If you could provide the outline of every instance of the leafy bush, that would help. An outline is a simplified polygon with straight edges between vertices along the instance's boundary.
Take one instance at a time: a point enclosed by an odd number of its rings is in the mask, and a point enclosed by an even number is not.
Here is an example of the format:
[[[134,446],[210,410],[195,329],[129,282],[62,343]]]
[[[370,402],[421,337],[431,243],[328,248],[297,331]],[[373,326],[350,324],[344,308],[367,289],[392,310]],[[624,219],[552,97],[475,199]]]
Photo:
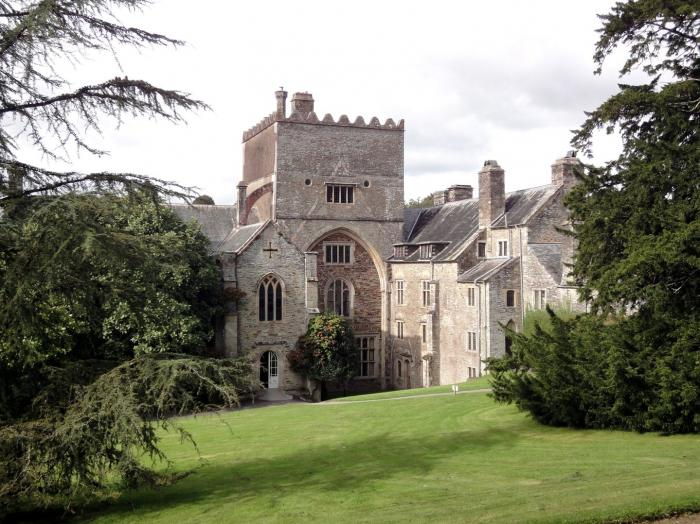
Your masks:
[[[344,384],[357,373],[358,358],[354,335],[346,319],[337,315],[329,314],[322,314],[314,317],[310,320],[306,334],[300,338],[295,348],[288,355],[288,360],[292,369],[319,383],[323,387],[324,382],[337,382]]]
[[[629,317],[614,318],[588,314],[564,320],[548,308],[550,330],[536,323],[532,334],[513,334],[511,353],[503,358],[489,360],[488,368],[492,374],[493,397],[500,402],[513,403],[542,423],[560,426],[599,428],[613,428],[670,433],[700,432],[700,321],[688,326],[682,322],[651,322],[641,314]]]

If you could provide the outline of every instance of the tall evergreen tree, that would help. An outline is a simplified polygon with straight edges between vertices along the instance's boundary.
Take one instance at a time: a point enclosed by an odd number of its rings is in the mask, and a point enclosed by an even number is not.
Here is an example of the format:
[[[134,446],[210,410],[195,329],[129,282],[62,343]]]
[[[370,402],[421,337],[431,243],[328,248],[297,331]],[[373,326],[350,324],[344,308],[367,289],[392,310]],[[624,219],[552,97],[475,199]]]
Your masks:
[[[620,90],[590,114],[572,139],[575,146],[590,153],[595,130],[619,131],[623,146],[621,156],[602,167],[590,167],[567,199],[578,247],[572,270],[575,281],[592,307],[592,315],[566,321],[554,318],[555,331],[516,337],[512,356],[490,364],[497,383],[493,393],[498,400],[515,403],[539,420],[551,424],[594,427],[614,427],[671,432],[700,431],[700,3],[696,0],[632,0],[615,4],[610,13],[600,17],[603,23],[594,56],[599,72],[605,60],[620,46],[629,54],[619,74],[624,75],[640,67],[651,79],[642,85],[620,84]]]

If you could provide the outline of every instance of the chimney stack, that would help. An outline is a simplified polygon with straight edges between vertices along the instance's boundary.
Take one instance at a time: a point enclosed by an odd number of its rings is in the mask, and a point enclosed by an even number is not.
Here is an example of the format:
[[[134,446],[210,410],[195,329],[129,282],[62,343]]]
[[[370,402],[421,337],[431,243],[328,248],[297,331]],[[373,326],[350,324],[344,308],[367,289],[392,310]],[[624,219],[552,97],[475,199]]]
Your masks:
[[[299,93],[299,92],[294,94],[291,101],[292,113],[296,112],[301,114],[302,116],[306,118],[310,112],[314,112],[314,100],[312,94],[307,92]]]
[[[437,191],[432,194],[433,198],[433,204],[434,206],[438,206],[443,205],[446,201],[447,197],[447,193],[446,189],[441,191]]]
[[[237,186],[238,191],[237,214],[237,225],[240,226],[246,225],[247,213],[246,205],[247,193],[247,185],[244,181],[240,181]]]
[[[453,202],[461,200],[469,199],[473,198],[473,189],[471,185],[451,185],[447,190],[447,202]]]
[[[277,119],[282,120],[286,118],[286,106],[287,92],[281,87],[275,94],[277,102],[277,106],[276,115]]]
[[[571,150],[562,158],[556,160],[552,166],[552,184],[556,186],[563,186],[566,190],[572,187],[577,183],[576,175],[582,168],[582,163],[576,156],[576,151]]]
[[[484,164],[483,168],[479,171],[479,228],[488,228],[494,220],[504,214],[505,208],[504,170],[501,168],[496,160],[487,160]]]
[[[436,206],[442,205],[449,202],[454,202],[473,198],[473,189],[471,185],[452,185],[447,190],[439,191],[433,193],[433,205]]]

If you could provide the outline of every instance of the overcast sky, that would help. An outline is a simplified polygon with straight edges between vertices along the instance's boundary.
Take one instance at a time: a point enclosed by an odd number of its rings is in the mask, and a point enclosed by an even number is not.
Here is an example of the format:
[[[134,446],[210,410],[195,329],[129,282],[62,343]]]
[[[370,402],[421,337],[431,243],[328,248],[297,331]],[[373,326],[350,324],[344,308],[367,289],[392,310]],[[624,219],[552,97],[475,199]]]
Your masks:
[[[506,172],[507,191],[549,183],[551,162],[569,150],[570,130],[581,124],[585,114],[615,91],[617,63],[608,63],[602,76],[593,76],[592,54],[599,22],[595,14],[607,12],[613,1],[532,0],[442,1],[420,2],[365,0],[345,2],[307,0],[302,2],[197,0],[156,0],[142,13],[124,16],[123,22],[188,41],[186,48],[157,48],[119,54],[121,67],[108,55],[84,63],[71,74],[80,82],[95,82],[115,76],[145,79],[162,87],[183,90],[211,105],[213,111],[190,115],[187,125],[174,126],[163,121],[127,121],[118,129],[108,121],[97,144],[112,154],[98,160],[82,154],[74,163],[81,169],[139,172],[197,187],[220,203],[232,203],[241,173],[241,133],[275,109],[274,91],[281,85],[290,93],[308,91],[314,94],[317,113],[351,117],[405,119],[405,197],[418,197],[459,182],[476,185],[477,173],[485,159],[497,159]],[[596,162],[611,158],[616,150],[615,140],[600,139],[595,146]]]

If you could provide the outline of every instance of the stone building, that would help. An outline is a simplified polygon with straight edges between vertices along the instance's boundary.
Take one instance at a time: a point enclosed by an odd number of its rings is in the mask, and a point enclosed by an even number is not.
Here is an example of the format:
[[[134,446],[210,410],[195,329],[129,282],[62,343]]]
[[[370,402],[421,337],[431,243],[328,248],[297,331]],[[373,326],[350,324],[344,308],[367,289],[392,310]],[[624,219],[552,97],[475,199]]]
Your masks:
[[[294,93],[290,112],[287,116],[286,91],[276,91],[276,110],[243,134],[243,174],[236,204],[229,206],[173,206],[182,219],[199,221],[221,266],[223,285],[234,299],[217,332],[217,345],[226,356],[245,355],[254,363],[271,399],[306,391],[307,383],[288,368],[286,355],[306,329],[310,317],[321,312],[335,312],[348,318],[358,341],[358,374],[349,387],[359,391],[453,383],[484,373],[482,359],[507,352],[507,342],[499,323],[520,328],[525,308],[567,303],[578,309],[575,290],[566,285],[565,264],[572,252],[571,240],[558,229],[567,226],[567,214],[561,198],[573,183],[578,162],[572,154],[554,163],[551,185],[504,194],[504,172],[495,161],[487,161],[479,174],[479,198],[473,198],[471,186],[455,186],[435,194],[435,206],[428,209],[403,209],[403,174],[404,123],[378,119],[317,117],[311,93]]]

